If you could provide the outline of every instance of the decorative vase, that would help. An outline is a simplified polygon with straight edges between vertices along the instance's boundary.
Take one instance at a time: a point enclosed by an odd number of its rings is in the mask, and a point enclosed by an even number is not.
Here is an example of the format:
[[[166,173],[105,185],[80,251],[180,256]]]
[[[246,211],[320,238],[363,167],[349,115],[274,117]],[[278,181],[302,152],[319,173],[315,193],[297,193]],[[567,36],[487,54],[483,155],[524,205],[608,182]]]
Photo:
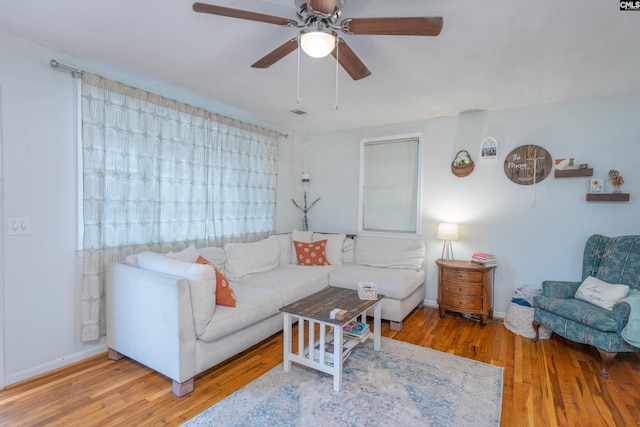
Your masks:
[[[621,193],[621,189],[620,187],[622,186],[618,185],[614,185],[613,191],[611,192],[616,193]]]

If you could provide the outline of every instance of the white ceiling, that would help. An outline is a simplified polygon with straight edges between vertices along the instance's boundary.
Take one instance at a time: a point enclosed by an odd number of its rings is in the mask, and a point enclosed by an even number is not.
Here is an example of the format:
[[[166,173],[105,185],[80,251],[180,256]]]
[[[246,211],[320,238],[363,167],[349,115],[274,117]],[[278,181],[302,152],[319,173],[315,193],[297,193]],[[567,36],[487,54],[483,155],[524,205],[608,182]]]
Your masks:
[[[358,36],[343,35],[345,40],[372,72],[370,77],[354,82],[341,68],[339,72],[339,107],[336,111],[335,62],[331,56],[316,60],[301,54],[300,103],[297,103],[297,53],[291,54],[268,69],[252,69],[250,65],[297,33],[297,29],[192,12],[193,0],[0,0],[0,29],[82,59],[106,63],[250,112],[283,129],[312,133],[396,123],[455,114],[469,110],[489,110],[640,89],[640,12],[622,12],[616,0],[488,0],[480,1],[426,0],[347,0],[342,17],[443,16],[444,28],[438,37]],[[296,19],[294,0],[212,0],[208,3]],[[303,109],[308,115],[293,115],[292,109]]]

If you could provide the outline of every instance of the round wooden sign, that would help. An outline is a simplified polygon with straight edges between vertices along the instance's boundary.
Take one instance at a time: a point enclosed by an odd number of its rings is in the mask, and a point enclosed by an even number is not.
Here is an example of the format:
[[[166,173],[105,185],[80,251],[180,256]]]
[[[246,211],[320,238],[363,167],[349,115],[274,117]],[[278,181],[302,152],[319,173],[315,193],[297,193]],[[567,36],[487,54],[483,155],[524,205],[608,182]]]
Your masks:
[[[504,164],[504,171],[506,176],[513,182],[520,185],[530,185],[540,182],[548,176],[552,169],[553,160],[547,150],[537,145],[524,145],[514,149],[506,156]]]

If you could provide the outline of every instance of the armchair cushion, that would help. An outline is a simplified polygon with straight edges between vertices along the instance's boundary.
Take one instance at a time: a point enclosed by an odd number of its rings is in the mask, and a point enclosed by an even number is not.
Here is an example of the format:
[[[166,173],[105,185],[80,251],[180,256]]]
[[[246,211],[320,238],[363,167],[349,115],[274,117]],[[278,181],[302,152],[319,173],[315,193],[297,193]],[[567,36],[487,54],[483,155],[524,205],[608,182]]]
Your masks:
[[[537,309],[541,309],[559,316],[593,328],[605,332],[618,332],[618,323],[611,316],[611,312],[584,301],[572,298],[564,299],[549,298],[544,296],[534,296],[534,304]]]

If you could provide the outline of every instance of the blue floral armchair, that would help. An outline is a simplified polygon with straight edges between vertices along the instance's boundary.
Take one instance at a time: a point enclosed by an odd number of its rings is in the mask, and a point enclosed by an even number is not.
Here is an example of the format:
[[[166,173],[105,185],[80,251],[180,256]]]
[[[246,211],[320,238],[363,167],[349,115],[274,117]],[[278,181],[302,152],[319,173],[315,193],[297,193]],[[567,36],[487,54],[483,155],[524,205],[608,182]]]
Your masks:
[[[640,352],[640,236],[607,237],[600,235],[592,235],[586,242],[583,259],[583,269],[582,280],[591,276],[609,283],[628,285],[630,289],[628,296],[617,302],[610,311],[574,297],[581,282],[553,281],[544,281],[542,285],[543,295],[534,297],[534,319],[533,324],[536,335],[534,342],[538,340],[538,328],[542,325],[569,340],[594,346],[599,352],[602,363],[600,375],[603,379],[608,377],[607,368],[618,352]]]

